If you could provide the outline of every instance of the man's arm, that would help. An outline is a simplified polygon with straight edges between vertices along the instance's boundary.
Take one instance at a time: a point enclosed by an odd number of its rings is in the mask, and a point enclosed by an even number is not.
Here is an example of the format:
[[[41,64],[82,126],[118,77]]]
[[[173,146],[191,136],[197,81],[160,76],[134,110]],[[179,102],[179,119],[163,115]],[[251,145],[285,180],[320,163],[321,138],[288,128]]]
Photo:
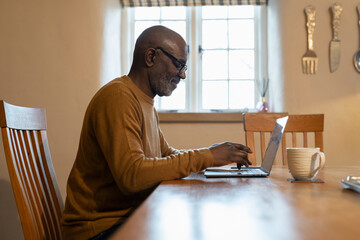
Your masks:
[[[210,150],[206,148],[202,149],[190,150],[181,153],[167,146],[167,153],[162,152],[159,136],[158,129],[150,129],[144,130],[145,121],[149,121],[148,116],[143,114],[143,110],[137,100],[130,93],[121,91],[114,92],[101,99],[101,104],[94,115],[93,126],[97,141],[106,160],[113,177],[121,191],[126,194],[130,194],[144,190],[154,186],[164,180],[176,179],[188,176],[192,172],[196,172],[213,165],[213,158]],[[158,148],[158,154],[153,156],[145,154],[144,148],[150,141],[150,145],[146,147],[147,151],[154,151]],[[146,137],[144,131],[148,131]],[[157,126],[151,125],[152,128]]]
[[[211,151],[214,160],[213,162],[213,166],[221,166],[229,164],[235,161],[239,166],[244,165],[247,167],[252,164],[248,159],[248,153],[252,153],[251,149],[244,145],[237,143],[227,142],[222,143],[218,143],[211,146],[209,148]],[[168,156],[173,154],[177,154],[187,151],[185,150],[180,150],[173,148],[168,144],[159,128],[161,139],[163,156]]]

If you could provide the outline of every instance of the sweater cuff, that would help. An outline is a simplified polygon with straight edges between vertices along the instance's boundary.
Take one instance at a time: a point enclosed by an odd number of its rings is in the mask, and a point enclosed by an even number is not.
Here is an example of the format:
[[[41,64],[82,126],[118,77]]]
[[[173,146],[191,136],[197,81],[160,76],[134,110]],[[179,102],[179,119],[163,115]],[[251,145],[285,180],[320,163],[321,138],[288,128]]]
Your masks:
[[[202,148],[198,149],[201,153],[203,161],[203,164],[202,169],[205,169],[209,167],[213,166],[213,162],[214,162],[213,156],[210,149],[208,148]]]

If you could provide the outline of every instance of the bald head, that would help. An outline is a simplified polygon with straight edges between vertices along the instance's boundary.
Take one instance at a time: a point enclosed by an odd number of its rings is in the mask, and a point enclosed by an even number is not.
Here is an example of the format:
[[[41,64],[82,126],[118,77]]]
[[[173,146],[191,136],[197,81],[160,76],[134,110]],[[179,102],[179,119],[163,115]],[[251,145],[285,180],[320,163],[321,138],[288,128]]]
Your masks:
[[[133,64],[138,65],[137,64],[142,62],[141,60],[145,51],[149,48],[163,47],[170,50],[175,52],[179,51],[179,48],[187,45],[184,40],[179,34],[172,30],[166,27],[159,25],[148,28],[143,31],[138,38],[136,42],[135,47],[133,59]]]

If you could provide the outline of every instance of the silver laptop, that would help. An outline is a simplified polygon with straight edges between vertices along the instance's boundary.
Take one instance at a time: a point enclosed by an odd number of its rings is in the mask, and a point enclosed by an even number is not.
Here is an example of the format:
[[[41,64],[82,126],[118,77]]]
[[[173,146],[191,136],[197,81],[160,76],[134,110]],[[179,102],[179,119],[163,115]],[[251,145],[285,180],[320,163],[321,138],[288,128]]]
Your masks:
[[[207,177],[264,177],[269,176],[278,149],[281,141],[288,118],[288,116],[284,117],[276,120],[275,125],[271,134],[270,138],[264,157],[263,161],[260,167],[243,167],[239,170],[236,166],[227,165],[222,167],[210,167],[206,169],[204,175]]]

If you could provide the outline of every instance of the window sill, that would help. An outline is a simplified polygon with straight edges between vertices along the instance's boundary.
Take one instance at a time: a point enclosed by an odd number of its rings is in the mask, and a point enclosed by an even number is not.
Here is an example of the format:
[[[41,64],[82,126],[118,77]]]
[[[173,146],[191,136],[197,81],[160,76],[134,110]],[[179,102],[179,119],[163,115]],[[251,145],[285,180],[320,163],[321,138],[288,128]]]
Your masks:
[[[160,123],[239,123],[243,122],[242,117],[243,112],[234,112],[228,113],[229,112],[225,113],[159,113],[159,119]]]

